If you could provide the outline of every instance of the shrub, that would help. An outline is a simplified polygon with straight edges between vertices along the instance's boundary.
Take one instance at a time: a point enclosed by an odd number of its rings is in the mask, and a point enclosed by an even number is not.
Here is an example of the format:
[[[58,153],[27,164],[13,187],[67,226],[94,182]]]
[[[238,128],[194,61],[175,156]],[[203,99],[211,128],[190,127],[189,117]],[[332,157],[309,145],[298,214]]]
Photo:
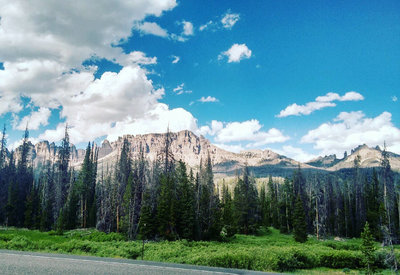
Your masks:
[[[19,250],[28,250],[33,248],[32,246],[32,242],[27,238],[24,236],[15,236],[8,242],[7,243],[6,247],[8,248],[6,249]]]
[[[359,268],[363,266],[362,262],[363,260],[362,254],[360,252],[341,250],[331,250],[329,251],[325,251],[320,254],[320,262],[321,266],[332,268]]]

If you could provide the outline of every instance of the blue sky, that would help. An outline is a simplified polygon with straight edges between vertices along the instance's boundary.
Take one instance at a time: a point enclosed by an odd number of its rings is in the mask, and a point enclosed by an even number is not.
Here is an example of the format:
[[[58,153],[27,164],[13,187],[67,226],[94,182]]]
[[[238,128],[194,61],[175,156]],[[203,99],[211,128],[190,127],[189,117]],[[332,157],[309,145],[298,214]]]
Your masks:
[[[382,145],[386,140],[389,150],[400,153],[400,111],[398,98],[400,94],[400,3],[396,1],[258,1],[205,1],[141,0],[131,4],[124,1],[93,4],[89,2],[54,4],[42,0],[33,5],[24,1],[0,1],[0,123],[6,123],[8,131],[8,143],[11,148],[16,145],[28,123],[33,143],[43,138],[54,142],[61,138],[66,121],[71,127],[70,132],[72,141],[82,147],[89,140],[115,139],[122,134],[140,134],[165,131],[168,124],[173,131],[188,129],[205,136],[214,143],[228,150],[269,149],[301,161],[307,160],[316,156],[335,153],[339,157],[359,144]]]

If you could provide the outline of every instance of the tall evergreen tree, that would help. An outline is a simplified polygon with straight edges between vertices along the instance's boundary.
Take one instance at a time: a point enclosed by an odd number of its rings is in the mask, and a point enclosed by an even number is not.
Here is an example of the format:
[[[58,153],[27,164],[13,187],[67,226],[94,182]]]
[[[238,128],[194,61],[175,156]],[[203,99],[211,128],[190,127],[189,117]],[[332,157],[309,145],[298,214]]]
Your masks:
[[[376,248],[374,244],[373,237],[373,236],[370,230],[369,224],[370,223],[366,222],[362,234],[361,232],[362,243],[361,250],[364,256],[364,262],[367,274],[373,274],[375,269],[374,265],[375,259],[375,252]]]
[[[236,186],[234,192],[234,204],[238,229],[240,233],[246,234],[250,234],[254,233],[257,229],[259,218],[257,202],[258,197],[257,190],[255,186],[255,180],[249,176],[248,166],[245,166],[243,170],[243,179],[239,178]]]
[[[294,209],[293,228],[294,238],[296,242],[306,242],[307,240],[307,227],[305,215],[303,205],[303,203],[300,197],[300,195],[297,195],[297,196]]]

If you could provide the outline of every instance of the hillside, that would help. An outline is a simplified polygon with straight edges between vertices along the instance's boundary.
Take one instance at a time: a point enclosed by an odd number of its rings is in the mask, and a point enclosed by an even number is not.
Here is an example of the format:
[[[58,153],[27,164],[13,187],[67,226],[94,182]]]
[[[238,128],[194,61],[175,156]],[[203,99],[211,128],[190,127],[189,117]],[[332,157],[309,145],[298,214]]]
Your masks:
[[[235,153],[224,150],[214,145],[207,139],[202,136],[199,137],[190,131],[182,131],[175,133],[170,133],[171,147],[175,160],[181,160],[191,167],[195,169],[199,167],[201,160],[205,160],[209,153],[212,160],[216,177],[234,176],[246,163],[257,177],[264,177],[268,175],[285,176],[290,175],[292,170],[300,166],[303,170],[336,171],[342,169],[354,167],[354,159],[359,154],[361,158],[361,168],[379,167],[381,160],[381,151],[379,147],[375,148],[371,148],[365,145],[362,145],[352,150],[351,154],[342,159],[337,159],[335,155],[320,157],[306,163],[300,163],[294,160],[269,150],[249,150]],[[113,167],[122,148],[124,139],[128,141],[133,158],[137,157],[142,147],[145,155],[148,160],[153,161],[160,157],[160,153],[163,149],[165,142],[166,134],[146,134],[144,135],[127,135],[120,137],[115,141],[111,142],[104,140],[101,145],[97,147],[99,151],[99,169],[106,167]],[[34,167],[39,167],[48,161],[52,162],[56,161],[59,148],[53,143],[46,141],[41,141],[34,145],[30,144],[31,149],[30,157]],[[75,145],[71,145],[71,162],[72,166],[79,167],[85,155],[85,150],[81,149],[76,149]],[[389,159],[393,170],[400,171],[400,156],[393,153],[389,153]],[[19,154],[16,155],[17,161]],[[20,148],[15,151],[19,152]]]

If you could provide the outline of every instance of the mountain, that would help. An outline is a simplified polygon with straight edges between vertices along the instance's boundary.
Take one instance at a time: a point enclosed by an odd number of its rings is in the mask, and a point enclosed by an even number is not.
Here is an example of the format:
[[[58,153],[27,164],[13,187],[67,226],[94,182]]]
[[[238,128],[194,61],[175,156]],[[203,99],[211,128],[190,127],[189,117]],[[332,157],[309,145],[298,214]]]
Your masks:
[[[198,136],[188,130],[175,133],[169,133],[171,142],[170,147],[175,159],[183,161],[192,168],[197,169],[200,165],[201,160],[205,160],[209,153],[212,160],[214,173],[217,177],[234,176],[243,166],[247,164],[252,172],[257,176],[264,177],[269,175],[278,176],[291,176],[293,169],[297,169],[298,165],[304,170],[314,170],[322,172],[336,171],[341,169],[353,167],[355,156],[360,155],[362,168],[376,167],[380,165],[382,151],[378,148],[370,148],[365,145],[360,146],[354,149],[351,154],[342,159],[337,159],[335,155],[320,157],[306,163],[300,163],[294,160],[269,150],[249,150],[238,153],[229,152],[214,145],[207,139],[202,136]],[[145,155],[148,160],[153,161],[160,157],[165,144],[166,134],[146,134],[144,135],[127,135],[120,137],[115,141],[111,142],[104,140],[101,145],[97,147],[99,154],[99,169],[112,168],[117,161],[123,145],[124,139],[128,141],[133,159],[137,157],[142,147]],[[45,141],[41,141],[34,145],[30,143],[30,158],[35,168],[39,167],[48,161],[53,162],[57,160],[59,147],[52,143]],[[75,145],[71,145],[71,165],[79,169],[85,155],[85,150],[81,149],[76,149]],[[389,153],[389,159],[393,170],[400,171],[400,156],[393,153]],[[16,158],[18,158],[21,147],[17,148]]]
[[[298,167],[299,163],[294,160],[278,154],[269,150],[251,150],[234,153],[224,150],[210,143],[210,141],[202,136],[196,136],[193,132],[185,130],[175,133],[170,133],[171,142],[170,147],[175,159],[184,161],[189,166],[195,169],[199,167],[201,160],[205,160],[209,153],[213,164],[214,171],[217,176],[234,175],[238,169],[242,168],[246,164],[251,167],[258,168],[272,167],[275,169],[294,169]],[[99,167],[111,166],[117,161],[119,153],[122,148],[125,137],[130,145],[131,152],[133,157],[138,156],[141,147],[144,149],[145,157],[152,161],[159,157],[164,147],[166,134],[146,134],[144,135],[125,135],[114,142],[104,141],[99,149]],[[299,164],[303,168],[314,168],[306,164]]]
[[[333,166],[328,168],[331,171],[335,171],[346,168],[350,168],[354,167],[354,162],[355,158],[359,155],[361,159],[360,166],[361,168],[365,168],[378,167],[381,165],[382,156],[382,152],[379,147],[371,148],[364,144],[359,146],[352,150],[351,154],[339,161]],[[400,155],[394,153],[388,152],[389,159],[391,167],[395,171],[400,171]]]
[[[307,162],[305,163],[307,164],[315,167],[326,168],[332,167],[340,161],[340,159],[337,159],[336,155],[335,154],[333,155],[329,155],[323,156],[325,157],[320,156],[314,159]]]

